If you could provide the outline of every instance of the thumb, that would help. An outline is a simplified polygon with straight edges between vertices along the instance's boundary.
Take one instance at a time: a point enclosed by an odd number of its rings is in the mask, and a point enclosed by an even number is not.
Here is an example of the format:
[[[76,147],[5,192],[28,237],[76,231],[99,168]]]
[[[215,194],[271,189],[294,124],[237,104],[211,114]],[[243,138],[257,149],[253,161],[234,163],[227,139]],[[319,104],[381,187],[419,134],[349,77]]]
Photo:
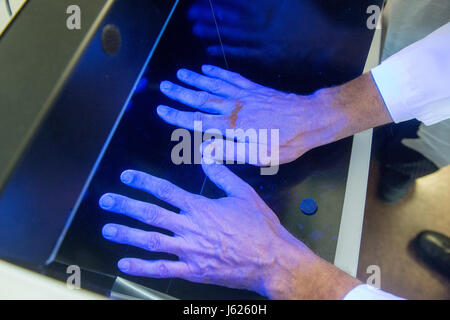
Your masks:
[[[239,164],[245,164],[245,163],[256,166],[270,166],[272,159],[268,156],[263,157],[260,151],[261,146],[258,143],[236,142],[229,140],[215,139],[203,142],[200,148],[200,153],[204,156],[202,157],[210,163],[214,162],[230,164],[238,163]]]
[[[217,186],[225,192],[228,196],[237,197],[241,197],[249,192],[252,188],[248,184],[236,175],[229,169],[224,165],[204,156],[203,158],[202,165],[203,170],[208,178]]]

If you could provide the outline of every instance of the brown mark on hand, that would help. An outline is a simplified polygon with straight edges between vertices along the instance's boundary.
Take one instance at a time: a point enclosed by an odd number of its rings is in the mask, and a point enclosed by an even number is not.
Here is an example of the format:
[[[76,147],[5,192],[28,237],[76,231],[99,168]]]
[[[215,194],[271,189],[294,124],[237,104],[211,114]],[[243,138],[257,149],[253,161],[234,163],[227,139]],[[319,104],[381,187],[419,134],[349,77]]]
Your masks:
[[[223,103],[223,99],[217,98],[213,99],[215,98],[209,99],[210,102],[215,102],[213,103],[221,104]]]
[[[235,128],[236,122],[237,122],[237,118],[239,111],[243,108],[243,104],[241,102],[237,102],[236,104],[236,108],[233,111],[229,117],[230,125],[231,128]]]

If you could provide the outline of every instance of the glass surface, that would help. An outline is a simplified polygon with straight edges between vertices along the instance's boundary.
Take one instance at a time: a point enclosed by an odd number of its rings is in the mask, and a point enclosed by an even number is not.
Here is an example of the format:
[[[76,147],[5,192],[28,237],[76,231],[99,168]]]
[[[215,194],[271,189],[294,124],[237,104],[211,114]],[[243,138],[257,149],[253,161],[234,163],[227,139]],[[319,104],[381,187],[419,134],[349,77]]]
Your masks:
[[[132,277],[121,274],[115,265],[121,257],[134,257],[146,259],[177,259],[172,256],[148,252],[128,246],[110,243],[101,237],[101,227],[107,223],[119,223],[146,230],[155,229],[125,217],[104,212],[98,206],[98,200],[105,192],[113,192],[174,209],[146,194],[125,187],[118,178],[124,169],[136,169],[167,179],[189,191],[213,198],[223,196],[222,192],[209,182],[198,165],[174,165],[170,159],[171,150],[178,142],[171,142],[171,134],[175,128],[163,122],[156,114],[156,108],[160,103],[184,110],[188,108],[165,97],[158,91],[161,80],[168,80],[178,83],[175,75],[179,68],[187,68],[199,72],[202,64],[214,64],[239,73],[255,82],[280,90],[304,94],[309,94],[320,88],[340,84],[356,77],[362,73],[372,38],[372,31],[366,27],[366,8],[375,1],[285,0],[265,0],[251,1],[229,0],[197,0],[180,3],[144,75],[148,83],[135,94],[80,207],[60,251],[59,260],[64,263],[75,264],[90,270],[122,277],[179,298],[202,299],[227,298],[261,298],[257,295],[244,291],[191,283],[177,279],[160,280]],[[309,152],[293,163],[282,166],[276,176],[260,176],[258,168],[245,165],[231,165],[231,169],[254,187],[261,196],[278,215],[284,226],[324,259],[333,262],[337,243],[352,142],[351,138]],[[318,204],[318,212],[312,216],[301,214],[300,203],[304,198],[313,198]]]

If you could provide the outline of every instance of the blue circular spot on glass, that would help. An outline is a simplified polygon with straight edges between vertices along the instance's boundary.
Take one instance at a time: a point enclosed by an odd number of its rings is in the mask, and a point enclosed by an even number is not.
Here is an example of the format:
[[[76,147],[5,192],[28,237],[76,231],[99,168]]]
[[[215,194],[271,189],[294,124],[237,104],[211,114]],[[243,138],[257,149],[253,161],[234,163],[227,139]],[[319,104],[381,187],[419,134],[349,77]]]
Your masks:
[[[303,200],[300,205],[300,208],[303,213],[307,215],[312,215],[316,213],[318,208],[317,202],[312,199],[308,198],[307,198]]]

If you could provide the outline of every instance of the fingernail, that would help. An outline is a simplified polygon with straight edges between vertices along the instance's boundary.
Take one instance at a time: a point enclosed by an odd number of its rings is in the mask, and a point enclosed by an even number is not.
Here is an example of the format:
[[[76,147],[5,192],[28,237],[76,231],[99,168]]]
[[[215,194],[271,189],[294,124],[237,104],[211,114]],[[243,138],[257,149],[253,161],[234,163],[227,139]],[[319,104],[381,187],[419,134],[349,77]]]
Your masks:
[[[205,65],[202,67],[203,71],[208,72],[213,70],[213,67],[209,65]],[[212,51],[210,50],[214,47],[210,47],[209,46],[208,51]]]
[[[171,83],[168,81],[163,81],[160,86],[161,90],[169,90],[171,87]]]
[[[122,173],[120,178],[123,183],[127,184],[131,183],[134,177],[133,173],[131,171],[127,170]]]
[[[105,209],[112,208],[115,202],[114,198],[109,195],[103,195],[100,199],[100,206]]]
[[[187,73],[186,70],[182,69],[180,69],[177,74],[178,78],[179,78],[183,79],[187,77]]]
[[[163,106],[158,106],[157,111],[158,115],[161,116],[166,116],[168,113],[168,108]]]
[[[110,238],[114,237],[117,233],[117,228],[108,225],[103,228],[103,232],[104,237],[109,238]]]
[[[118,266],[121,271],[126,272],[130,269],[130,262],[129,262],[126,260],[121,260],[118,262]]]

